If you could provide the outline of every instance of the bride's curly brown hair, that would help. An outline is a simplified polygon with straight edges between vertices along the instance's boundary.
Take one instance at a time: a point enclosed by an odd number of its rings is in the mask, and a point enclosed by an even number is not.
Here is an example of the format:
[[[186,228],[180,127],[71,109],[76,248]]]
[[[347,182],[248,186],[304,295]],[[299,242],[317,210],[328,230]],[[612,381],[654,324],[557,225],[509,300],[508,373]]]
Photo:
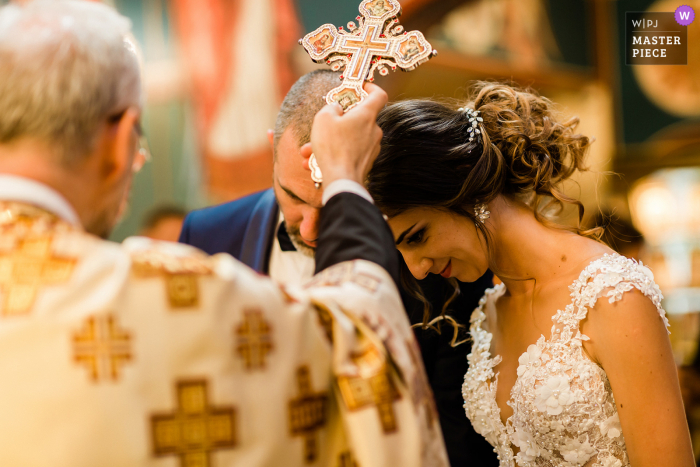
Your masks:
[[[380,154],[368,176],[367,186],[377,205],[387,216],[392,217],[411,208],[430,207],[449,210],[474,220],[477,227],[488,241],[488,234],[481,222],[475,220],[474,205],[488,203],[500,195],[515,197],[526,202],[533,210],[536,218],[545,225],[570,230],[580,235],[598,239],[603,228],[583,229],[584,206],[580,201],[565,194],[561,185],[576,172],[588,170],[583,161],[592,142],[587,136],[575,133],[579,118],[563,118],[551,101],[533,91],[491,82],[477,82],[471,89],[466,103],[450,105],[431,100],[409,100],[388,105],[379,115],[378,122],[384,133]],[[578,223],[574,227],[557,224],[548,214],[555,208],[562,209],[567,205],[578,207]],[[481,134],[469,142],[471,122],[467,113],[458,107],[474,109],[484,121],[477,124]],[[429,316],[427,306],[425,324]]]

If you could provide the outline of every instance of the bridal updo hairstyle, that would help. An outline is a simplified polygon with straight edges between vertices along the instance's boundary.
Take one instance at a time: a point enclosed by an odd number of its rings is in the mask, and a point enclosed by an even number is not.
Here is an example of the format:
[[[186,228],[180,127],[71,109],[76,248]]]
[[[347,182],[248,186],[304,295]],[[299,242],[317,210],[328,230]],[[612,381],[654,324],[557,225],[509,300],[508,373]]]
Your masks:
[[[451,105],[429,100],[409,100],[391,104],[379,114],[378,123],[384,134],[380,153],[367,178],[368,190],[383,213],[392,217],[413,208],[432,208],[448,210],[472,219],[489,245],[489,236],[483,224],[476,219],[474,206],[483,203],[487,204],[500,194],[524,201],[533,209],[536,219],[549,226],[566,229],[591,238],[599,238],[603,228],[585,229],[581,227],[584,211],[583,203],[564,194],[561,185],[577,171],[585,171],[584,158],[592,142],[589,138],[575,132],[579,118],[562,118],[551,101],[530,90],[522,90],[508,85],[479,81],[472,88],[467,102]],[[429,304],[405,265],[401,275],[404,286],[424,304],[424,327],[428,327],[431,316]],[[549,214],[563,209],[567,205],[578,207],[578,222],[575,227],[557,224]],[[466,108],[480,112],[479,133],[471,142],[468,130],[472,125]],[[456,291],[443,307],[441,317],[459,291],[457,281],[449,278]]]
[[[499,195],[516,197],[531,206],[538,220],[549,225],[557,225],[545,213],[571,204],[578,208],[578,226],[564,227],[585,236],[596,237],[600,229],[583,230],[580,225],[585,211],[581,202],[564,194],[560,185],[577,171],[585,171],[584,158],[592,142],[589,138],[575,132],[579,118],[562,119],[551,101],[531,91],[522,90],[503,84],[479,82],[472,88],[468,102],[463,106],[480,112],[479,117],[483,119],[477,126],[481,133],[473,141],[469,141],[470,116],[463,110],[431,100],[409,100],[389,105],[379,114],[378,123],[384,134],[381,151],[368,177],[368,189],[382,212],[391,217],[412,208],[429,207],[449,210],[475,220],[477,227],[486,233],[481,223],[476,221],[474,210],[475,204],[488,203]]]

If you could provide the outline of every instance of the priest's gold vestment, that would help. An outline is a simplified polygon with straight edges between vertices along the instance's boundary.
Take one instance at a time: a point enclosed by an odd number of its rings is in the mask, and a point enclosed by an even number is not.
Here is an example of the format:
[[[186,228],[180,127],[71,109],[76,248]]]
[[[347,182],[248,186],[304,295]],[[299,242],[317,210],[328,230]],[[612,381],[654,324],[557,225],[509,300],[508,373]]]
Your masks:
[[[226,255],[209,257],[187,246],[133,238],[120,245],[98,239],[43,210],[25,204],[0,201],[0,466],[102,467],[145,466],[163,467],[290,466],[373,467],[448,466],[439,423],[416,344],[395,285],[385,270],[372,263],[361,261],[341,263],[315,276],[307,286],[284,289]]]

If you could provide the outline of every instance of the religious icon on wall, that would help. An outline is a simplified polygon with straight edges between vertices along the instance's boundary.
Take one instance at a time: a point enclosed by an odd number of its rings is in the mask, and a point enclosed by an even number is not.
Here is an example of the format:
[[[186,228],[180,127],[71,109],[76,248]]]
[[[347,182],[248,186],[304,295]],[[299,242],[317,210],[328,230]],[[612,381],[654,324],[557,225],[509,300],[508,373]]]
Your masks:
[[[463,4],[448,14],[439,26],[434,29],[436,35],[456,50],[472,56],[478,55],[504,59],[511,63],[516,63],[522,66],[543,67],[551,66],[552,62],[561,61],[561,52],[554,33],[548,10],[548,0],[474,0]]]

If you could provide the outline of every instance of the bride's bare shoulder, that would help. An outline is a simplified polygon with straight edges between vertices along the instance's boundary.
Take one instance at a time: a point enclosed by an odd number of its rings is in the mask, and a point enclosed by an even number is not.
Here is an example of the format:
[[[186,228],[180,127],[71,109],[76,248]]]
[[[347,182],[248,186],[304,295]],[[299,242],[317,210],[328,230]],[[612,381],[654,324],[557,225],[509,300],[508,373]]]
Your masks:
[[[659,288],[654,282],[653,273],[645,265],[619,255],[607,255],[584,270],[574,291],[580,290],[579,306],[587,308],[586,318],[581,324],[581,331],[590,339],[586,346],[594,360],[603,363],[607,354],[625,349],[631,350],[640,346],[668,342],[668,321],[661,303],[663,296]]]

